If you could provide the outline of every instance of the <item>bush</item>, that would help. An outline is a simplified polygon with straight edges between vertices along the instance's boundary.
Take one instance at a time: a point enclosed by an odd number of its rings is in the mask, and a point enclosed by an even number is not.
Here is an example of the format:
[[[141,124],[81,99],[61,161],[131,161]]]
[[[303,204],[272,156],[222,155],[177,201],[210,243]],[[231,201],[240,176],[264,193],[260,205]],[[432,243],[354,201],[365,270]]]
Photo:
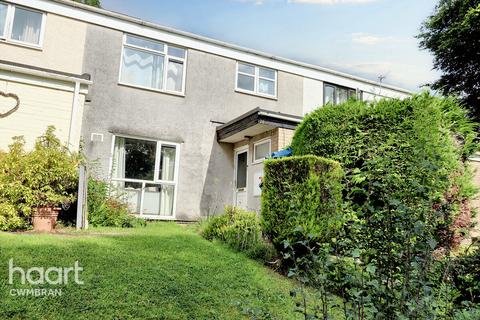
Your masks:
[[[75,198],[76,187],[78,182],[77,168],[81,158],[77,153],[71,153],[54,134],[55,130],[52,126],[47,129],[44,135],[38,138],[33,150],[28,152],[24,148],[25,142],[23,137],[15,137],[9,148],[9,152],[0,154],[0,203],[4,204],[3,220],[14,220],[4,223],[11,229],[23,228],[28,224],[19,222],[17,217],[21,217],[25,222],[31,214],[33,208],[40,207],[50,207],[72,202]]]
[[[271,261],[275,255],[274,248],[262,238],[260,221],[256,212],[248,212],[238,207],[226,206],[224,214],[211,217],[200,224],[200,233],[206,240],[220,240],[236,250],[241,251],[251,258],[265,262]]]
[[[318,242],[328,242],[343,225],[343,218],[341,212],[341,199],[343,171],[337,162],[314,156],[303,156],[265,161],[264,178],[262,197],[262,222],[263,230],[277,249],[282,250],[284,240],[293,243],[307,238],[307,235],[312,235],[311,240]]]
[[[480,319],[480,307],[476,306],[478,307],[468,308],[462,309],[455,312],[454,319],[457,320],[476,320]]]
[[[463,161],[477,149],[477,134],[474,130],[476,125],[466,117],[466,113],[454,99],[433,97],[427,94],[421,94],[405,100],[387,99],[372,103],[351,101],[336,106],[328,105],[309,114],[297,128],[291,145],[294,156],[313,155],[339,161],[344,171],[342,204],[344,225],[330,242],[326,233],[313,247],[322,247],[327,256],[322,261],[330,261],[329,256],[333,256],[335,261],[344,261],[348,257],[354,257],[357,267],[366,270],[361,273],[361,281],[351,282],[353,275],[336,272],[340,292],[354,292],[343,297],[345,305],[350,304],[354,310],[372,309],[378,318],[428,318],[442,314],[453,316],[451,294],[446,294],[442,297],[434,295],[443,287],[448,288],[450,284],[430,282],[434,265],[433,252],[444,239],[439,229],[449,230],[455,218],[468,202],[471,181],[467,176]],[[294,199],[294,209],[303,211],[293,215],[308,216],[311,199],[305,200],[306,205],[301,205],[301,199],[268,183],[270,173],[267,162],[264,197],[275,199],[276,192]],[[280,205],[268,203],[265,214],[290,219],[285,213],[290,210],[287,203]],[[290,239],[285,234],[274,241],[278,244],[283,239],[288,246]],[[280,176],[284,181],[290,181],[287,174],[271,172]],[[288,230],[296,223],[303,229],[303,220],[298,222],[293,220]],[[445,242],[444,251],[448,253],[451,243]],[[308,236],[299,241],[302,245],[310,241]],[[273,224],[267,228],[274,229],[277,225]],[[276,234],[281,235],[280,227]]]
[[[33,151],[28,153],[25,158],[25,163],[23,175],[23,182],[25,187],[28,188],[28,199],[27,204],[32,207],[55,206],[66,203],[70,203],[76,199],[76,191],[78,184],[78,168],[81,158],[78,153],[70,152],[65,144],[64,146],[55,135],[55,128],[50,125],[44,135],[38,138]]]
[[[6,203],[0,203],[0,231],[9,231],[13,230],[22,229],[26,227],[26,221],[19,216],[14,206],[10,204]]]
[[[132,216],[128,208],[128,205],[119,198],[113,196],[110,192],[110,185],[106,182],[90,178],[88,181],[88,193],[87,197],[88,213],[88,219],[91,226],[118,227],[129,228],[139,226],[145,226],[146,224],[145,220]]]
[[[351,242],[361,241],[373,256],[399,249],[394,247],[409,244],[415,253],[416,242],[429,237],[428,232],[436,232],[439,223],[449,222],[458,213],[459,205],[463,200],[462,194],[452,194],[451,190],[466,190],[465,184],[471,183],[470,179],[463,179],[465,171],[462,161],[476,150],[477,133],[473,130],[476,125],[467,119],[465,111],[452,99],[437,98],[424,94],[403,100],[387,99],[372,104],[356,101],[352,101],[336,106],[328,105],[309,114],[297,129],[291,145],[294,155],[312,154],[339,161],[346,172],[344,199],[349,208],[363,225],[356,230],[350,229],[349,234],[359,236]],[[408,231],[416,229],[424,235]],[[435,234],[435,241],[439,242],[439,235]],[[400,258],[394,263],[403,264]]]
[[[460,295],[457,299],[458,302],[462,302],[467,301],[471,303],[480,303],[480,249],[474,250],[474,252],[462,255],[454,260],[452,269],[454,286]]]

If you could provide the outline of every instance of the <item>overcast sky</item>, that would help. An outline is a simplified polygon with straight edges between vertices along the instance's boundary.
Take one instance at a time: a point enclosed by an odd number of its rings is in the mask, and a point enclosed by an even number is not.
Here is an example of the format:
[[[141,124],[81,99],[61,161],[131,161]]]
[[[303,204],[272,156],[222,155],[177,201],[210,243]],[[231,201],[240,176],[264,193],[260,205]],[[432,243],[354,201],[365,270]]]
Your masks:
[[[418,32],[422,21],[433,12],[437,0],[135,0],[103,0],[102,4],[105,9],[112,10],[175,28],[284,57],[335,69],[375,80],[381,75],[387,76],[383,82],[418,91],[420,86],[437,78],[438,74],[432,70],[432,59],[430,53],[418,49],[418,42],[414,37]]]

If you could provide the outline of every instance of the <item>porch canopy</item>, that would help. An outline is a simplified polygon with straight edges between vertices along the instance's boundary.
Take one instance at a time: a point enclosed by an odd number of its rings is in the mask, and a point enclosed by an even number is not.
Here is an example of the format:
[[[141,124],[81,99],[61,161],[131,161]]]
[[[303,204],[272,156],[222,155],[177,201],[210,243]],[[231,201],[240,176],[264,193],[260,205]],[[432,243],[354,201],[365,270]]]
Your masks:
[[[217,141],[227,143],[236,143],[263,133],[276,128],[280,128],[294,130],[301,121],[302,117],[286,114],[279,112],[271,111],[259,108],[256,108],[222,125],[217,128]]]

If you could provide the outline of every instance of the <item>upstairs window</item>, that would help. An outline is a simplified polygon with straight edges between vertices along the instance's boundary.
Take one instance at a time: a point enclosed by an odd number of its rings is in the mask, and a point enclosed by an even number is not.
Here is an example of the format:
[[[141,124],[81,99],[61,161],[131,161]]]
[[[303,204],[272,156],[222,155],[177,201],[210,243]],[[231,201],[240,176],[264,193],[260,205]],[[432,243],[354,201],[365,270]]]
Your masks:
[[[0,39],[5,41],[41,47],[45,21],[45,13],[30,9],[0,2]]]
[[[5,38],[5,32],[7,19],[8,5],[4,4],[5,3],[0,3],[0,37]]]
[[[271,97],[276,97],[277,79],[277,71],[272,69],[267,68],[248,64],[239,62],[237,64],[237,71],[236,90],[242,92],[253,93],[259,95]]]
[[[324,105],[330,103],[334,105],[337,105],[347,101],[351,98],[355,98],[356,96],[356,90],[354,89],[338,86],[330,84],[324,84]]]
[[[186,50],[182,48],[171,46],[164,43],[128,35],[127,34],[124,38],[120,77],[120,83],[150,89],[180,94],[184,93]]]

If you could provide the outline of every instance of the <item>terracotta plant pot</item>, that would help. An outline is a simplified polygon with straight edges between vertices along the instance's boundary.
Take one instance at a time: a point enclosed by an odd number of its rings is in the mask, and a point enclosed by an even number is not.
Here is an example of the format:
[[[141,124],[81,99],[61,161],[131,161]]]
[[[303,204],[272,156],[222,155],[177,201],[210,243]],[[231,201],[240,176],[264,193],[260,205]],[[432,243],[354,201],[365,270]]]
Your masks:
[[[56,225],[58,215],[62,208],[48,207],[40,207],[33,210],[32,219],[34,231],[43,232],[50,232],[54,230]]]

